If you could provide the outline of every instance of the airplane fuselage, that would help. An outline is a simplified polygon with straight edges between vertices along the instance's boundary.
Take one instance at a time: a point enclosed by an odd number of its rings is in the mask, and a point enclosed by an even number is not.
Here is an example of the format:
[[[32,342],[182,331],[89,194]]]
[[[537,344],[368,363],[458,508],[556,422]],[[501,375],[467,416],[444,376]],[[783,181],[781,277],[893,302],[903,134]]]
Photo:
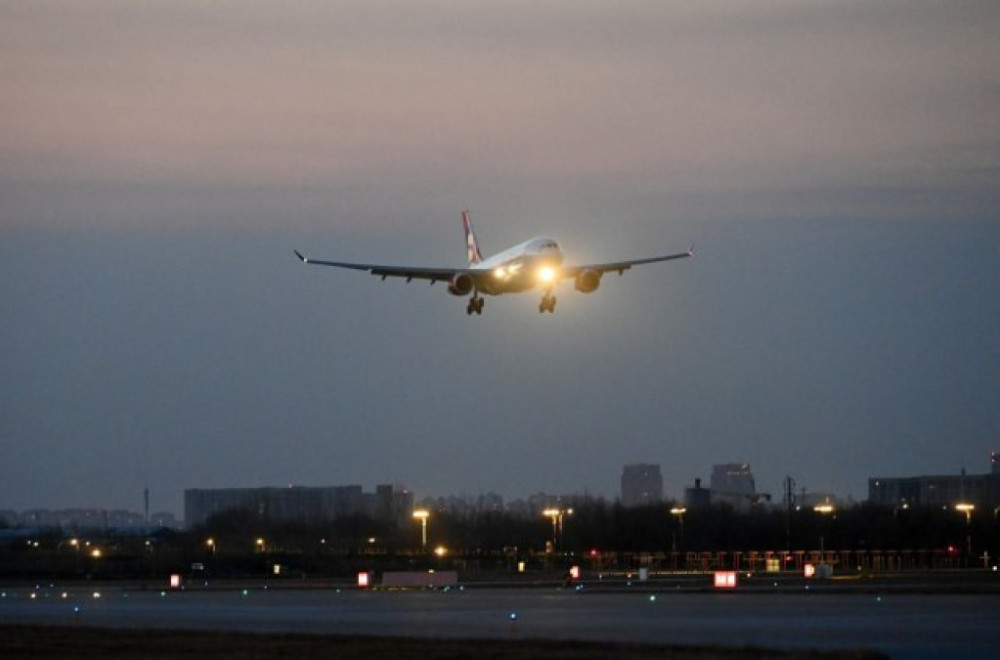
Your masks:
[[[472,270],[489,272],[490,277],[477,278],[477,288],[480,293],[495,295],[524,292],[533,288],[553,283],[563,259],[562,252],[556,240],[546,237],[537,237],[492,256],[473,266]]]

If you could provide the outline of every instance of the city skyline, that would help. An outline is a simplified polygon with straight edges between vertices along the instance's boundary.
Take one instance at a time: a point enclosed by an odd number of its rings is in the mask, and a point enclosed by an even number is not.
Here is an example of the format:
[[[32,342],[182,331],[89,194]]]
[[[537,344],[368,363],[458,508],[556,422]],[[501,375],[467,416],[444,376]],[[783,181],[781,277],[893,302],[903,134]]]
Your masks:
[[[214,491],[227,493],[230,500],[241,492],[297,490],[302,491],[349,491],[351,506],[362,507],[358,503],[362,497],[371,498],[384,489],[403,494],[411,504],[428,505],[432,502],[445,502],[448,508],[462,502],[467,507],[487,506],[491,508],[499,503],[504,510],[530,508],[541,509],[567,499],[593,499],[620,503],[626,507],[660,503],[681,503],[691,507],[690,491],[700,489],[711,498],[711,504],[725,504],[745,513],[749,506],[781,509],[788,505],[783,492],[755,489],[750,464],[717,464],[712,466],[712,473],[731,468],[740,468],[735,474],[737,479],[747,474],[750,480],[748,495],[753,496],[744,503],[741,498],[733,499],[732,489],[727,487],[722,490],[702,487],[700,477],[681,488],[681,494],[665,491],[658,497],[648,494],[625,493],[625,489],[634,490],[640,484],[660,484],[659,464],[624,464],[620,491],[612,496],[580,490],[553,493],[541,488],[511,495],[489,491],[450,493],[416,493],[401,484],[379,484],[374,493],[363,493],[363,486],[355,484],[230,485],[212,489],[189,488],[183,491],[184,505],[178,510],[157,509],[148,514],[151,519],[176,519],[180,523],[190,527],[185,511],[189,508],[187,493]],[[993,452],[989,457],[989,471],[963,470],[959,473],[937,472],[921,475],[868,476],[867,491],[863,497],[810,489],[793,480],[792,496],[799,502],[826,501],[848,506],[864,502],[873,502],[883,506],[897,505],[881,489],[871,490],[883,480],[897,484],[902,482],[931,484],[933,503],[956,503],[965,499],[960,483],[968,476],[972,500],[995,497],[995,493],[983,491],[984,484],[1000,471],[1000,452]],[[35,516],[40,513],[65,514],[73,518],[106,519],[108,514],[116,514],[119,519],[129,518],[129,525],[140,524],[144,514],[128,507],[92,507],[83,502],[72,506],[54,507],[26,507],[19,510],[0,507],[0,520],[10,525],[18,524],[18,518]],[[941,488],[941,492],[934,495],[934,484]],[[649,483],[647,472],[657,477]],[[916,496],[912,502],[920,504],[920,496]],[[16,514],[10,521],[6,519],[7,514]],[[318,502],[311,501],[310,506],[319,506]]]
[[[997,447],[1000,424],[1000,237],[999,6],[995,3],[857,2],[578,3],[339,2],[138,4],[121,0],[0,2],[0,342],[0,508],[136,507],[148,486],[154,510],[180,510],[183,489],[262,484],[400,483],[417,492],[617,492],[620,466],[642,461],[660,464],[667,492],[677,496],[718,462],[750,462],[758,489],[778,494],[786,474],[808,489],[864,499],[870,475],[972,471]],[[552,235],[574,259],[594,263],[697,249],[682,266],[610,274],[591,295],[560,289],[558,314],[540,315],[531,300],[499,297],[484,317],[471,319],[443,287],[303,268],[292,249],[343,261],[462,265],[465,255],[460,213],[469,207],[485,253],[534,235]]]

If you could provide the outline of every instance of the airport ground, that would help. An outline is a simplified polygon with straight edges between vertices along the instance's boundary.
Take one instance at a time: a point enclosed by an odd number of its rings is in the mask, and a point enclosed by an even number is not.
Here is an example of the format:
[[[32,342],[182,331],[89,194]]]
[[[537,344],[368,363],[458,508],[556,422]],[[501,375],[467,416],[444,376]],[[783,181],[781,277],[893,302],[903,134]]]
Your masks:
[[[208,580],[174,590],[159,582],[4,583],[0,588],[0,656],[7,657],[270,657],[285,656],[312,657],[531,658],[866,657],[996,657],[995,606],[1000,589],[1000,577],[990,570],[886,574],[807,581],[797,574],[741,575],[735,590],[722,592],[714,588],[710,574],[660,574],[644,582],[617,575],[567,586],[560,581],[465,583],[450,589],[420,590],[360,589],[341,580]]]
[[[905,516],[870,508],[851,509],[836,519],[792,518],[794,538],[815,539],[815,550],[738,551],[733,548],[768,548],[788,539],[788,518],[775,514],[740,516],[715,510],[681,524],[657,511],[594,507],[578,510],[572,531],[557,545],[548,520],[522,520],[507,516],[454,520],[440,514],[435,524],[436,539],[453,539],[445,553],[420,548],[420,528],[381,529],[370,520],[352,521],[353,527],[253,526],[241,519],[183,533],[146,536],[49,534],[19,537],[0,549],[0,657],[320,657],[521,658],[888,657],[899,658],[996,658],[995,613],[1000,577],[995,569],[996,524],[973,527],[941,511],[910,512]],[[389,571],[456,573],[459,581],[451,589],[358,589],[357,573],[370,571],[375,585]],[[713,586],[713,570],[735,571],[737,588],[721,592]],[[832,567],[831,577],[807,579],[803,573],[809,564]],[[575,564],[582,569],[581,579],[567,584],[565,574]],[[183,587],[170,588],[170,575],[180,575]],[[889,551],[890,547],[930,549]]]
[[[178,630],[129,630],[74,627],[0,626],[0,652],[6,658],[136,658],[259,658],[336,658],[340,660],[371,660],[375,658],[393,658],[397,660],[456,660],[474,657],[478,660],[523,660],[541,658],[548,660],[597,660],[606,658],[696,660],[713,658],[746,660],[772,658],[779,660],[877,660],[888,656],[878,651],[858,650],[827,651],[744,647],[697,646],[532,640],[495,640],[440,639],[292,634],[264,634]]]

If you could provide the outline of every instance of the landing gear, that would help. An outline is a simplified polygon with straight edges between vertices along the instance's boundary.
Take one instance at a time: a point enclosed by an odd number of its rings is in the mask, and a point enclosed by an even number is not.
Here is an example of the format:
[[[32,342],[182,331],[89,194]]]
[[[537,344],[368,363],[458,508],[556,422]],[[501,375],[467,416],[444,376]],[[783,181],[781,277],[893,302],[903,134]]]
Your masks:
[[[474,313],[481,316],[485,303],[485,299],[474,295],[469,301],[467,307],[467,314],[471,316]]]
[[[538,308],[540,313],[548,312],[554,314],[557,298],[548,293],[546,293],[539,304]]]

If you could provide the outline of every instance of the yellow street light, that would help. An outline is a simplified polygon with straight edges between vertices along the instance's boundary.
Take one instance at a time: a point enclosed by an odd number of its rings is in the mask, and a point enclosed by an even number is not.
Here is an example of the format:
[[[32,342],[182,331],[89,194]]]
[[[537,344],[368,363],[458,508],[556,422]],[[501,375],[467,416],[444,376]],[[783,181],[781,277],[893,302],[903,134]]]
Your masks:
[[[956,512],[965,513],[967,530],[966,543],[966,552],[969,557],[972,553],[971,526],[971,516],[975,508],[974,504],[966,502],[960,502],[955,505]]]
[[[426,551],[427,541],[427,521],[430,514],[428,510],[424,509],[415,509],[412,514],[413,518],[421,522],[422,538],[422,550]]]
[[[971,515],[975,508],[974,504],[962,502],[955,505],[955,509],[960,512],[965,514],[967,523],[971,523]]]
[[[813,506],[814,513],[815,512],[825,516],[835,513],[835,507],[827,500],[826,502]],[[825,556],[825,533],[825,522],[821,530],[820,539],[820,548],[821,562]]]
[[[553,548],[559,547],[563,532],[563,522],[564,516],[573,514],[573,508],[565,509],[549,507],[543,510],[543,516],[551,518],[553,525]]]
[[[258,552],[265,552],[265,539],[261,537],[258,537],[255,542],[256,547]]]
[[[676,517],[678,521],[679,534],[683,543],[683,521],[686,511],[685,507],[674,506],[669,510],[670,514]],[[677,534],[676,532],[672,534],[672,552],[677,552]]]

